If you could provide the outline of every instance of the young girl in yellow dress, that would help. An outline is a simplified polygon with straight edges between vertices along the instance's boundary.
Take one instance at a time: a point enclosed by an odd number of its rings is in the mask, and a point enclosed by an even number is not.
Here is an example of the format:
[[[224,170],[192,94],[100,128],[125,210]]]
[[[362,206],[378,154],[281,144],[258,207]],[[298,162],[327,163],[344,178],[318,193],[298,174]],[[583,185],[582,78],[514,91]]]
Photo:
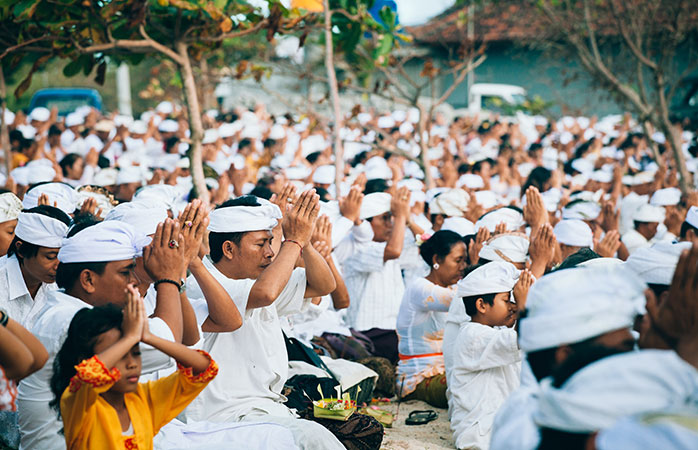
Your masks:
[[[143,302],[136,290],[129,286],[128,300],[123,312],[113,305],[81,309],[71,321],[66,340],[56,357],[51,385],[55,398],[51,405],[60,411],[64,425],[64,433],[68,449],[132,449],[147,450],[153,448],[153,437],[160,429],[178,415],[207,385],[217,375],[218,367],[207,353],[190,349],[180,344],[158,338],[149,332]],[[178,360],[178,371],[167,377],[156,381],[138,384],[141,366],[139,342],[143,342]]]

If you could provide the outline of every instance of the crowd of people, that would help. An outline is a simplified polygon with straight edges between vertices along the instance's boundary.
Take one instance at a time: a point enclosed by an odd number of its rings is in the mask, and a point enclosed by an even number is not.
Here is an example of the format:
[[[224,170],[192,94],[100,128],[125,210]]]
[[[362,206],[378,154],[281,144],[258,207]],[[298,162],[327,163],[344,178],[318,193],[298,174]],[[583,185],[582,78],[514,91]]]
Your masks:
[[[639,126],[629,114],[604,117],[451,117],[436,112],[423,135],[417,134],[418,110],[353,110],[338,133],[343,143],[343,164],[335,165],[331,123],[314,115],[270,115],[263,105],[204,114],[203,158],[209,202],[196,192],[190,171],[190,134],[185,109],[166,100],[135,118],[82,107],[63,116],[42,107],[3,115],[10,130],[9,171],[0,182],[0,437],[9,449],[145,449],[150,448],[379,449],[388,420],[369,407],[340,422],[314,417],[312,400],[349,397],[361,406],[375,397],[422,401],[447,411],[457,449],[694,449],[698,443],[698,245],[698,193],[681,193],[676,162],[663,134]],[[677,128],[690,175],[698,175],[698,145],[693,132]],[[412,423],[427,423],[437,415],[433,411],[416,415]]]

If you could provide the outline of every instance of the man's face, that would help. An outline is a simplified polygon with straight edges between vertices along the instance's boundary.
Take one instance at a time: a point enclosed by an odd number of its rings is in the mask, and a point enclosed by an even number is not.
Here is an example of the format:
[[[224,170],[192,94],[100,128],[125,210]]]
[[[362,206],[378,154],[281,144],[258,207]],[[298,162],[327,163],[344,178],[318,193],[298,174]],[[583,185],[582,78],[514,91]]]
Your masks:
[[[13,219],[15,220],[10,220],[0,223],[0,256],[6,255],[8,250],[11,243],[14,238],[14,231],[16,227],[17,223],[17,219]]]
[[[31,258],[24,258],[22,264],[23,269],[33,278],[44,283],[51,283],[55,282],[56,276],[56,272],[59,262],[57,257],[59,248],[38,247],[38,250],[36,256]]]
[[[118,306],[123,306],[126,302],[126,289],[129,284],[135,284],[137,280],[135,276],[135,262],[133,258],[127,260],[108,262],[105,266],[104,272],[100,275],[92,271],[93,287],[92,297],[98,301],[92,304],[96,306],[112,303]]]
[[[372,239],[376,242],[387,242],[392,234],[393,226],[393,216],[389,211],[381,215],[373,217],[370,222],[372,228],[374,233],[374,238]]]
[[[244,270],[245,276],[249,278],[255,279],[270,265],[273,260],[274,254],[271,245],[273,237],[271,231],[253,231],[244,234],[238,246],[232,243],[232,250],[236,255],[237,262]]]
[[[636,230],[641,234],[648,240],[653,238],[656,234],[659,223],[657,222],[642,222],[637,224]]]

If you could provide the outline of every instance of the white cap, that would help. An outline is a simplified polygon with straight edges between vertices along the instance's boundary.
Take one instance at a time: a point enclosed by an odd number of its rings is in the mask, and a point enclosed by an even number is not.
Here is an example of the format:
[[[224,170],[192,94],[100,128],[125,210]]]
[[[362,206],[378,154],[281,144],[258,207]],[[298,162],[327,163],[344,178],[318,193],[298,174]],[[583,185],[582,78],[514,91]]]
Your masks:
[[[513,288],[518,280],[520,272],[514,265],[507,262],[495,261],[485,264],[472,271],[464,278],[457,283],[457,289],[456,294],[457,298],[470,297],[478,295],[492,294],[510,292]]]
[[[211,144],[215,143],[218,139],[219,135],[218,136],[218,131],[215,129],[207,129],[204,133],[204,138],[203,136],[202,144]]]
[[[584,221],[576,219],[565,219],[557,223],[553,229],[554,234],[558,242],[562,244],[574,247],[593,247],[593,234],[591,229]]]
[[[523,233],[503,233],[492,237],[484,244],[480,251],[478,256],[483,259],[491,261],[502,261],[512,263],[522,263],[526,262],[528,256],[529,240]]]
[[[137,166],[128,166],[122,168],[118,172],[115,182],[116,185],[119,185],[133,183],[142,183],[143,179],[143,172],[141,168]]]
[[[160,113],[167,115],[172,114],[174,110],[173,104],[171,102],[167,101],[162,101],[157,105],[156,110],[159,114]]]
[[[366,219],[381,215],[390,211],[391,203],[392,198],[390,194],[381,192],[375,192],[365,196],[362,202],[360,216],[362,219]]]
[[[42,107],[35,107],[31,112],[29,116],[30,120],[33,121],[43,122],[48,121],[50,117],[50,112],[48,108]]]
[[[655,223],[655,222],[659,223],[663,222],[665,217],[665,213],[664,208],[660,206],[656,206],[648,204],[644,204],[638,208],[636,212],[632,215],[632,220],[638,222]]]
[[[660,189],[654,193],[650,199],[650,204],[657,206],[665,206],[676,205],[680,202],[681,196],[681,191],[677,188],[672,187],[668,188]]]
[[[335,166],[329,165],[325,165],[316,168],[312,178],[313,183],[322,184],[330,184],[334,183],[335,179],[335,175],[336,171]]]
[[[93,184],[99,186],[111,186],[116,184],[117,179],[119,171],[115,168],[103,168],[96,173],[93,179]]]
[[[179,125],[176,121],[169,119],[165,120],[163,120],[158,126],[159,131],[164,132],[168,132],[173,133],[178,131],[179,129]]]
[[[529,292],[526,307],[527,315],[519,321],[519,345],[524,352],[532,352],[578,342],[615,330],[631,327],[637,312],[636,304],[644,301],[644,291],[647,285],[628,269],[618,265],[614,266],[580,267],[561,270],[545,275],[533,284]]]
[[[465,236],[475,234],[477,230],[472,222],[467,219],[463,217],[447,217],[444,221],[442,225],[441,230],[452,231],[457,233],[462,236]]]
[[[625,265],[640,277],[644,281],[649,284],[670,285],[680,256],[682,251],[690,249],[693,245],[689,242],[674,243],[668,242],[658,242],[651,247],[641,248],[634,251],[626,260]]]
[[[464,186],[471,189],[480,189],[484,188],[484,181],[480,175],[467,173],[460,176],[456,183],[456,187],[460,188]]]
[[[71,127],[80,125],[84,123],[84,117],[81,115],[75,112],[68,114],[65,118],[65,126],[67,127]]]
[[[133,122],[132,122],[129,127],[129,132],[133,134],[145,134],[147,131],[147,124],[141,120],[137,120]]]
[[[233,124],[229,123],[223,123],[218,129],[218,135],[222,138],[226,138],[234,136],[237,131],[235,126]]]

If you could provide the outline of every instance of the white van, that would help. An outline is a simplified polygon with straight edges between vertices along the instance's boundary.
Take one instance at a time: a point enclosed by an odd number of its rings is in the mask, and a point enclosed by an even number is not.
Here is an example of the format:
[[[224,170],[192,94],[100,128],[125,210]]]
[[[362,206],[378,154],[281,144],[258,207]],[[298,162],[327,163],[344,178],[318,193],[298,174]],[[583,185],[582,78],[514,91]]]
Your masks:
[[[482,111],[486,111],[501,112],[502,104],[517,105],[523,103],[526,99],[526,90],[520,86],[504,84],[488,83],[476,83],[471,86],[468,101],[468,112],[475,113]]]

